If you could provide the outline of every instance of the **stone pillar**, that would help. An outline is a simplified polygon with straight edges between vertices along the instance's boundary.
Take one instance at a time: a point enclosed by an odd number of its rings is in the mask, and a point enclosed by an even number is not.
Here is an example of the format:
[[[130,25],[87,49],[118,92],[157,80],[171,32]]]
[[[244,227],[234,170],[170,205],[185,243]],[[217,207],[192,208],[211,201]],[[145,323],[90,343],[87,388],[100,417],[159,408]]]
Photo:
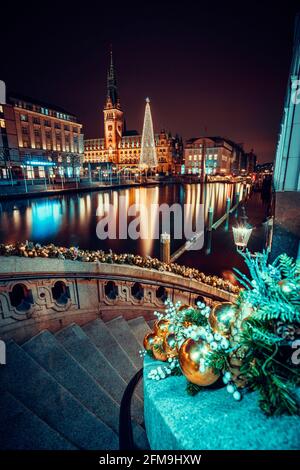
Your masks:
[[[166,233],[162,233],[160,237],[160,257],[162,262],[166,263],[170,263],[170,234]]]

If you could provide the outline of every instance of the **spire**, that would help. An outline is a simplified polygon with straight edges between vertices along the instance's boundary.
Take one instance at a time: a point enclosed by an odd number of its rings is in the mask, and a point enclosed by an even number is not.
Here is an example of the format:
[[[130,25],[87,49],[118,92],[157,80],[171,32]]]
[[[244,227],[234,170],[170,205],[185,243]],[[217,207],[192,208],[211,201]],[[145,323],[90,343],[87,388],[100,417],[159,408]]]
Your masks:
[[[157,157],[155,143],[152,119],[150,105],[150,99],[146,97],[146,103],[145,112],[141,145],[140,164],[141,168],[149,168],[157,166]]]
[[[113,56],[112,47],[111,45],[110,52],[110,65],[107,74],[107,104],[110,103],[114,107],[120,107],[119,99],[118,95],[117,86],[116,75],[113,60]]]

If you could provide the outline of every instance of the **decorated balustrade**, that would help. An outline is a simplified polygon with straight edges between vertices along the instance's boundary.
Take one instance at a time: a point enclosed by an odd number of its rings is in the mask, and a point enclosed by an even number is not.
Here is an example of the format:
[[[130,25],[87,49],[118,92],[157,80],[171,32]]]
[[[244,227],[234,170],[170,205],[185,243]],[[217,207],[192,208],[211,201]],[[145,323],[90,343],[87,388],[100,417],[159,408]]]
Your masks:
[[[192,278],[185,278],[170,272],[162,272],[157,270],[122,264],[74,261],[66,259],[28,258],[18,256],[0,257],[0,333],[2,340],[12,338],[18,341],[23,341],[44,329],[56,331],[72,323],[82,325],[99,317],[106,321],[121,315],[128,319],[143,315],[146,321],[153,319],[153,311],[162,309],[166,299],[179,300],[184,304],[194,305],[201,299],[210,305],[219,300],[231,301],[235,300],[235,294]]]

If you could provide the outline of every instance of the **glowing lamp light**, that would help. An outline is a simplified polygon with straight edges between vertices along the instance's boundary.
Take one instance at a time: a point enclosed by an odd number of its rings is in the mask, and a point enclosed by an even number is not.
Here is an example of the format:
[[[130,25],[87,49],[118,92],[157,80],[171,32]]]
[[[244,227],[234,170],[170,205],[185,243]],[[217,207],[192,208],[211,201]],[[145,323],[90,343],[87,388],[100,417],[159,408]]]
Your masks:
[[[236,227],[233,227],[233,232],[234,242],[237,248],[237,249],[244,250],[247,246],[249,240],[253,229],[252,228],[251,226],[240,226]]]

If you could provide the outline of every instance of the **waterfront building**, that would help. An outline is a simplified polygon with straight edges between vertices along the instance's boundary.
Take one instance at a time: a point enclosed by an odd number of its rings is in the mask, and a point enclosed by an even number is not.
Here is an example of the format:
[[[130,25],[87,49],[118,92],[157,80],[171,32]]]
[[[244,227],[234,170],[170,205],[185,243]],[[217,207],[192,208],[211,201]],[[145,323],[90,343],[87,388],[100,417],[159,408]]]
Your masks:
[[[201,176],[210,175],[219,175],[240,174],[242,164],[243,166],[242,159],[244,152],[242,146],[222,137],[200,137],[187,140],[184,149],[184,172],[187,174],[192,174]]]
[[[79,177],[83,158],[83,142],[82,125],[74,115],[57,106],[52,105],[19,95],[8,95],[7,102],[0,105],[1,132],[0,145],[0,163],[1,167],[0,176],[4,180],[9,178],[14,179],[24,178],[34,180],[49,178],[53,179],[70,179]]]
[[[106,99],[103,111],[104,117],[104,138],[85,139],[84,144],[84,163],[93,165],[97,170],[97,164],[108,162],[113,163],[115,171],[137,169],[140,163],[141,145],[142,135],[135,130],[127,130],[124,118],[124,113],[121,107],[118,91],[112,52],[110,54],[110,64],[107,76],[107,92]],[[178,170],[182,159],[182,139],[177,134],[174,138],[170,133],[163,129],[159,133],[155,133],[154,136],[157,158],[157,166],[156,171],[171,174]]]
[[[300,198],[300,16],[298,13],[295,23],[294,43],[293,54],[287,87],[282,119],[279,132],[275,163],[273,180],[276,198],[275,211],[274,252],[274,257],[279,249],[295,256],[299,254],[300,224],[299,212]]]

